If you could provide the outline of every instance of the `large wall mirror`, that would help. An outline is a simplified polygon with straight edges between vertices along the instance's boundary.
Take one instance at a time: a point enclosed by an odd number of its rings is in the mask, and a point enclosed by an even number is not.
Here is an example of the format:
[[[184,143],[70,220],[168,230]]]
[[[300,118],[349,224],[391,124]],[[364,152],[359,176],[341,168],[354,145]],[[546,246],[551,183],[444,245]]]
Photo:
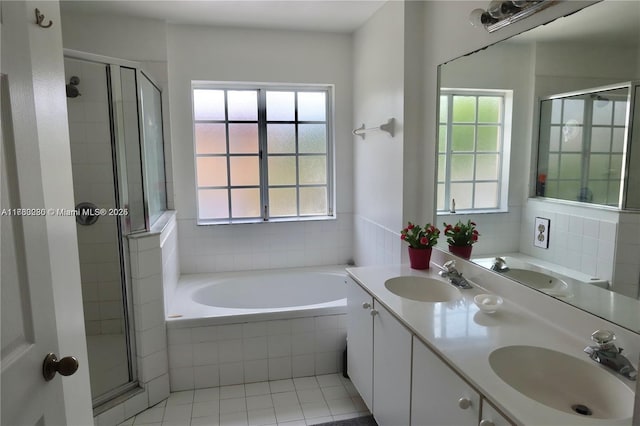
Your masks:
[[[640,192],[640,178],[632,171],[640,168],[640,102],[635,102],[635,84],[640,78],[640,2],[605,0],[574,13],[440,66],[437,204],[439,224],[471,220],[476,223],[481,238],[473,247],[471,261],[634,331],[640,333],[640,212],[625,208],[625,200]]]

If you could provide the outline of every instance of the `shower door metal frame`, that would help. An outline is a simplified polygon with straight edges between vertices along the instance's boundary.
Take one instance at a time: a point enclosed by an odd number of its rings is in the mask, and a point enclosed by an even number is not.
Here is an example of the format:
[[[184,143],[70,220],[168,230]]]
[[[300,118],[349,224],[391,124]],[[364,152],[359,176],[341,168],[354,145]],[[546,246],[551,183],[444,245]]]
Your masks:
[[[109,97],[107,101],[109,109],[111,130],[111,144],[116,210],[128,205],[128,194],[124,131],[124,117],[120,73],[121,67],[136,69],[136,98],[139,99],[137,75],[141,67],[139,63],[72,50],[64,49],[65,58],[97,63],[105,66],[105,75]],[[116,216],[118,235],[121,279],[124,305],[126,309],[124,319],[126,334],[126,340],[130,381],[113,389],[97,398],[92,397],[94,414],[98,414],[116,404],[115,399],[127,393],[140,388],[138,377],[138,371],[135,338],[136,334],[131,283],[130,256],[126,236],[133,233],[127,220],[123,220],[123,216]],[[148,212],[145,200],[145,229],[138,232],[145,232],[149,230]],[[138,107],[138,131],[141,138],[140,121],[140,112]],[[139,139],[141,147],[141,161],[144,161],[142,146],[142,141]],[[144,181],[144,174],[142,178],[143,190],[145,192]],[[142,166],[144,171],[144,162]]]

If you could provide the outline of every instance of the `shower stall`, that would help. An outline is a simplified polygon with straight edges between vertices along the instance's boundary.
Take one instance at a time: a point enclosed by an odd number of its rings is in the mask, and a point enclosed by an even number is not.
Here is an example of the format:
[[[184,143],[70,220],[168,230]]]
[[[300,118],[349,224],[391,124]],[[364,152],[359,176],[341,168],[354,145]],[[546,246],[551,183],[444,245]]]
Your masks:
[[[136,355],[127,235],[146,232],[167,208],[161,93],[159,87],[138,63],[65,50],[65,70],[67,101],[80,267],[92,397],[94,409],[137,387]]]

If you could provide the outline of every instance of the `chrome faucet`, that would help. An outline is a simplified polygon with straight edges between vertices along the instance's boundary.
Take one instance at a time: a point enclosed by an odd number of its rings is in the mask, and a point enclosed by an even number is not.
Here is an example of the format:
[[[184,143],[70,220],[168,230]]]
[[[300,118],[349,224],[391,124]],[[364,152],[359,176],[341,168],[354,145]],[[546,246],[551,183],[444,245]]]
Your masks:
[[[491,266],[491,270],[501,273],[507,272],[509,271],[509,267],[507,266],[506,261],[503,257],[495,257],[493,265]]]
[[[626,357],[622,355],[623,348],[617,348],[613,342],[615,339],[615,335],[612,331],[604,330],[597,330],[591,335],[591,339],[597,344],[593,346],[588,346],[583,350],[593,360],[611,369],[630,380],[637,380],[637,371]]]
[[[444,278],[447,278],[451,284],[463,289],[468,289],[472,287],[468,282],[462,275],[455,267],[455,260],[450,260],[442,265],[442,271],[439,272],[439,275]]]

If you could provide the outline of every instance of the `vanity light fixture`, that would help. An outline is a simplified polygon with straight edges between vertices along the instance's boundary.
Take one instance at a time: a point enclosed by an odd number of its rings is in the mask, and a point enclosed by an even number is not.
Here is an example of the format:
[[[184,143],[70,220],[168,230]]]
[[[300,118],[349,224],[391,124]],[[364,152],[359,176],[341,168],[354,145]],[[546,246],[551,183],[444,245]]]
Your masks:
[[[492,0],[489,4],[488,8],[485,10],[479,8],[472,11],[469,18],[471,24],[480,27],[484,27],[487,31],[492,32],[496,31],[510,24],[530,16],[547,7],[555,3],[558,0]]]

